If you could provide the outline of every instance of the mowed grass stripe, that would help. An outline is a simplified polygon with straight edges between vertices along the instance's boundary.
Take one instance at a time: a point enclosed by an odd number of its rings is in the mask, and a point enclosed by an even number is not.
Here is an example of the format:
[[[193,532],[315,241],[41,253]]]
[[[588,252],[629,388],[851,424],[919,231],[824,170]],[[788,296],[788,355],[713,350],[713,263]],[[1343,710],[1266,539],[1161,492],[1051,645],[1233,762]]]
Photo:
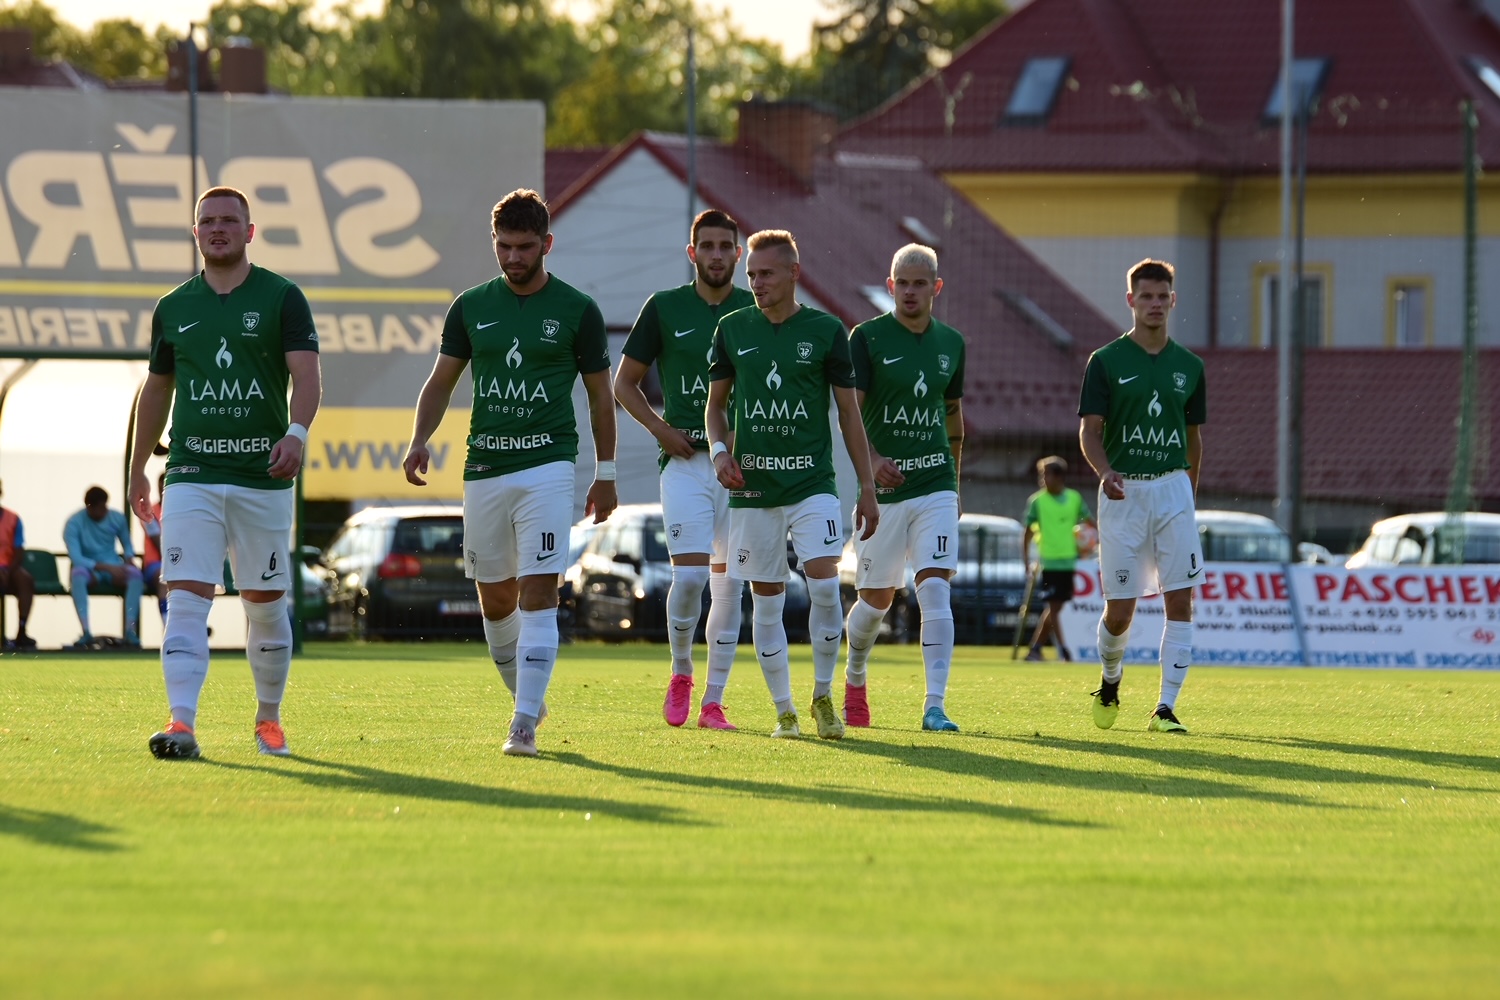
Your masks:
[[[742,650],[726,701],[739,734],[668,728],[659,717],[666,670],[661,647],[565,646],[534,762],[500,755],[510,699],[476,644],[312,647],[295,665],[285,720],[295,758],[259,757],[250,731],[254,692],[242,657],[216,656],[199,717],[202,762],[155,762],[144,740],[165,718],[159,669],[151,658],[6,657],[0,667],[0,957],[5,996],[282,995],[311,996],[933,996],[1482,996],[1500,972],[1500,912],[1487,891],[1500,856],[1500,677],[1493,674],[1195,669],[1179,707],[1191,737],[1145,733],[1158,681],[1154,668],[1127,668],[1120,722],[1108,733],[1093,728],[1087,707],[1096,667],[1010,663],[1004,650],[960,650],[948,705],[962,735],[918,732],[923,685],[919,649],[879,647],[871,672],[875,726],[839,742],[767,740],[775,718],[753,657]],[[803,713],[811,682],[807,647],[794,647],[794,690]]]

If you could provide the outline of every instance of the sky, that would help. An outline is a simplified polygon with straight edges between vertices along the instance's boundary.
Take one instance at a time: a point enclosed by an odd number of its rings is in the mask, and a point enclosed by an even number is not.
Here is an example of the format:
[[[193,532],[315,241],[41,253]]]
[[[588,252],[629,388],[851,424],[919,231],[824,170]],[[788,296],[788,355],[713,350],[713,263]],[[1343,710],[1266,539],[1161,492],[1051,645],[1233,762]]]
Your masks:
[[[709,9],[729,9],[729,15],[748,37],[780,42],[787,59],[796,59],[808,49],[812,23],[828,16],[822,0],[758,0],[754,3],[731,3],[726,0],[709,0],[704,6]],[[132,18],[149,29],[162,22],[185,31],[188,24],[204,19],[214,0],[153,0],[150,14],[142,14],[141,5],[115,0],[47,0],[49,6],[58,11],[62,19],[78,27],[86,28],[99,20],[122,17]],[[594,0],[553,0],[559,7],[566,8],[575,20],[585,20],[594,8]],[[353,0],[357,11],[374,11],[382,8],[381,0]],[[317,0],[320,8],[333,7],[329,0]]]

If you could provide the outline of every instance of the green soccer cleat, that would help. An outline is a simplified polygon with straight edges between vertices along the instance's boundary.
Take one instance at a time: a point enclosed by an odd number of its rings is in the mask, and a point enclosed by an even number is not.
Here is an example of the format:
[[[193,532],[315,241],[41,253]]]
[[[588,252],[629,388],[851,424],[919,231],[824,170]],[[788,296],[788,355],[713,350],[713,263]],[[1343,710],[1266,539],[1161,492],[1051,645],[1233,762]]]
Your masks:
[[[771,738],[797,738],[801,736],[797,713],[790,711],[779,715],[777,726],[770,734]]]
[[[923,717],[921,727],[924,731],[943,732],[960,732],[960,727],[950,719],[946,715],[942,708],[935,706],[926,710]]]
[[[842,739],[845,732],[845,725],[836,712],[830,696],[813,697],[810,710],[816,722],[818,735],[821,739],[834,740]]]
[[[1159,704],[1149,720],[1148,730],[1156,732],[1164,732],[1188,734],[1188,729],[1176,717],[1172,709],[1163,704]]]
[[[1119,681],[1111,682],[1101,679],[1101,688],[1094,693],[1092,708],[1093,720],[1098,728],[1107,729],[1112,727],[1118,715],[1120,706],[1118,694]]]

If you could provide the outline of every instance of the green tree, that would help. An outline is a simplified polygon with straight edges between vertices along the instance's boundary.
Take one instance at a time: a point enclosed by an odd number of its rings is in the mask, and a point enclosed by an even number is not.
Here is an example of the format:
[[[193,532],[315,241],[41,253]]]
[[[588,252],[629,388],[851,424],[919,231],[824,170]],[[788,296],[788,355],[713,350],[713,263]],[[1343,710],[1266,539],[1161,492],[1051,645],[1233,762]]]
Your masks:
[[[25,28],[31,30],[33,41],[33,55],[39,61],[67,59],[76,54],[83,42],[83,35],[77,28],[61,20],[55,10],[39,0],[28,0],[24,2],[0,8],[0,28]]]
[[[282,0],[270,5],[248,0],[223,0],[209,11],[208,28],[212,43],[220,44],[230,37],[244,37],[267,52],[267,81],[272,88],[299,95],[349,95],[363,93],[359,72],[362,61],[353,41],[357,20],[346,5],[333,10],[330,22],[321,26],[312,19],[313,4],[304,0]]]
[[[96,22],[90,33],[70,56],[70,60],[80,67],[106,80],[133,78],[146,79],[165,77],[167,71],[165,39],[160,31],[154,36],[149,34],[137,23],[128,19],[113,19]]]
[[[687,122],[687,32],[691,24],[694,36],[699,131],[708,136],[727,136],[732,130],[734,109],[740,101],[756,93],[774,97],[787,93],[793,80],[776,44],[749,40],[736,31],[723,11],[700,10],[692,0],[612,0],[583,31],[588,57],[583,72],[558,93],[549,115],[548,142],[552,146],[614,144],[638,129],[684,132]]]
[[[807,74],[797,90],[799,96],[812,97],[829,105],[847,120],[874,108],[929,70],[944,66],[963,43],[1006,12],[1005,0],[844,0],[832,22],[816,25]]]

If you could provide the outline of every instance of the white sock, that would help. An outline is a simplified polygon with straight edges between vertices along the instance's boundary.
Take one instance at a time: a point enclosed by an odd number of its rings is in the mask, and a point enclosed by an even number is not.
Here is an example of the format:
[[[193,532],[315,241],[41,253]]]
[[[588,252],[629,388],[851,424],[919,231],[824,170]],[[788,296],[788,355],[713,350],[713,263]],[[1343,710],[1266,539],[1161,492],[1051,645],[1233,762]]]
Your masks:
[[[557,608],[534,611],[520,611],[520,626],[518,638],[517,687],[515,705],[516,720],[534,730],[537,724],[556,660],[559,640],[557,624]]]
[[[194,726],[200,696],[209,665],[207,622],[213,600],[177,588],[168,594],[169,613],[162,643],[162,663],[168,701],[173,721],[182,722],[190,727]]]
[[[924,711],[933,708],[943,708],[954,646],[955,629],[951,606],[951,583],[940,577],[931,577],[918,584],[916,592],[921,613],[920,637],[926,677],[926,695]]]
[[[814,673],[813,698],[830,696],[842,635],[843,621],[838,578],[832,577],[821,579],[810,578],[806,580],[810,600],[809,619],[809,639],[812,650]]]
[[[1173,710],[1191,664],[1192,652],[1191,646],[1193,626],[1191,621],[1166,620],[1160,649],[1161,677],[1159,703]]]
[[[741,600],[744,582],[731,578],[727,573],[714,573],[709,580],[711,599],[705,630],[708,647],[708,680],[702,702],[721,704],[736,652],[742,620]]]
[[[292,658],[292,630],[287,611],[287,602],[284,596],[263,604],[240,599],[248,621],[246,641],[247,655],[253,675],[258,702],[256,721],[278,721]]]
[[[783,616],[785,597],[783,593],[772,595],[752,594],[753,604],[752,634],[757,656],[769,691],[779,714],[794,710],[790,682],[788,649]]]
[[[847,638],[846,685],[864,688],[867,683],[867,662],[886,613],[861,599],[855,602],[849,613],[846,624]]]
[[[694,633],[702,613],[702,593],[709,580],[709,566],[673,565],[672,580],[667,596],[666,604],[669,644],[674,675],[693,676],[692,650]]]
[[[521,619],[519,610],[513,610],[509,616],[496,621],[484,618],[483,627],[490,654],[507,688],[514,696],[516,692],[516,660],[517,646],[521,625]]]
[[[1117,637],[1106,628],[1102,616],[1097,629],[1099,651],[1104,680],[1117,684],[1123,675],[1122,660],[1128,639],[1129,629]]]

